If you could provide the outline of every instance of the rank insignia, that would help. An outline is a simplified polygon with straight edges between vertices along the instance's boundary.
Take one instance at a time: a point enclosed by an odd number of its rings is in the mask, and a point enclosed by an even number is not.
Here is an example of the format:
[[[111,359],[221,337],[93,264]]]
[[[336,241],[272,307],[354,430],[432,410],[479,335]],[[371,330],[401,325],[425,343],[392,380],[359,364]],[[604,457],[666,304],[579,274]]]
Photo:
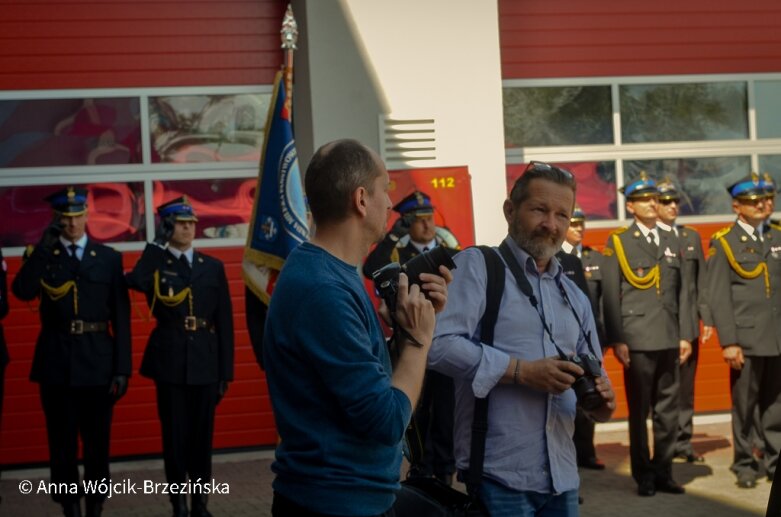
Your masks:
[[[710,247],[707,254],[709,258],[710,257],[715,256],[717,253],[717,249],[714,247]]]
[[[747,236],[743,235],[740,237],[740,241],[743,242],[747,242],[748,238]]]
[[[641,232],[636,230],[633,234],[634,237],[636,238],[640,237],[641,233]]]
[[[53,252],[53,253],[55,256],[60,255],[60,251],[59,249],[55,249]]]
[[[90,255],[94,257],[96,256],[96,252],[93,250],[91,250]]]

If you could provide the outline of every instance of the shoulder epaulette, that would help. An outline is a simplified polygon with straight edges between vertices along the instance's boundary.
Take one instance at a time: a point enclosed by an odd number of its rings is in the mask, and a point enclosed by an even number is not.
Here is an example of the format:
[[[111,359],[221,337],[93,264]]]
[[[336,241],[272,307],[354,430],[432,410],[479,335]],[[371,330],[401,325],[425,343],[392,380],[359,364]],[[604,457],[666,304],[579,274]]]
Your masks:
[[[24,253],[23,254],[23,259],[27,259],[33,252],[35,248],[35,246],[31,244],[28,244],[25,249]]]
[[[611,237],[613,235],[619,235],[627,231],[630,228],[627,226],[619,228],[618,228],[614,230],[610,233]]]
[[[717,240],[719,239],[728,233],[731,229],[733,225],[731,225],[721,229],[716,232],[711,236],[711,240]]]
[[[770,225],[770,227],[776,230],[781,231],[781,225],[771,222]]]

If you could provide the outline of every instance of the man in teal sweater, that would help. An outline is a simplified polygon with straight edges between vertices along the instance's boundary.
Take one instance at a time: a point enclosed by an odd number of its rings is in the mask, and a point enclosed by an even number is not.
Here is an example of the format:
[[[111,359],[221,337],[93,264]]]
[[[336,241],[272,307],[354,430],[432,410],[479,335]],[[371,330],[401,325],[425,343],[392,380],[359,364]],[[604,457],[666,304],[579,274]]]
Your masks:
[[[264,336],[264,360],[272,405],[281,440],[272,469],[275,473],[272,516],[340,515],[345,516],[392,515],[392,507],[399,484],[402,439],[420,392],[434,326],[434,311],[443,309],[447,298],[446,282],[453,277],[443,266],[439,275],[421,274],[422,286],[410,285],[405,274],[400,275],[395,322],[405,331],[396,355],[390,357],[375,310],[368,296],[358,270],[372,243],[383,237],[391,204],[387,193],[390,177],[377,154],[354,140],[341,140],[324,145],[316,152],[306,172],[305,188],[316,230],[313,240],[291,252],[279,277],[269,309]]]

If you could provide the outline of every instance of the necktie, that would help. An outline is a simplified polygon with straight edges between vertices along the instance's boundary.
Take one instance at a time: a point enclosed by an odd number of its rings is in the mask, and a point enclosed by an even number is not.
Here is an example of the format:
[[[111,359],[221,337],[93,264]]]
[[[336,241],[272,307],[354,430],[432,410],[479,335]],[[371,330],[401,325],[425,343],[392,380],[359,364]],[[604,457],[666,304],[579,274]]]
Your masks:
[[[70,251],[70,254],[73,259],[79,260],[77,253],[79,246],[75,244],[71,243],[68,247]]]
[[[426,246],[424,246],[422,251],[425,253],[425,252],[429,251],[429,248]]]
[[[183,265],[189,272],[190,266],[189,261],[188,261],[186,256],[183,254],[181,254],[179,260]]]

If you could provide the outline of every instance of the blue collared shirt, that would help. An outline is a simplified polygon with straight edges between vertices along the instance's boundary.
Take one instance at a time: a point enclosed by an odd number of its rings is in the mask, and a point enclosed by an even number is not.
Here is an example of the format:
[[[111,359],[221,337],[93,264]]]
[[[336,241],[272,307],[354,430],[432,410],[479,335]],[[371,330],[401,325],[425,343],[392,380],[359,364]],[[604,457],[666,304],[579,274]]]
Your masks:
[[[559,493],[579,488],[575,448],[572,440],[577,397],[572,388],[559,395],[538,391],[523,385],[498,384],[513,357],[528,362],[558,355],[550,338],[545,332],[539,315],[519,288],[511,272],[506,269],[504,292],[495,329],[494,347],[479,343],[479,323],[485,309],[486,279],[485,261],[480,251],[472,247],[454,256],[457,266],[449,290],[447,307],[438,316],[428,366],[454,378],[456,399],[455,422],[455,456],[458,470],[468,468],[474,405],[474,397],[490,396],[484,474],[514,490],[544,493]],[[545,272],[539,273],[532,258],[508,236],[506,241],[524,269],[556,343],[566,355],[589,352],[586,341],[571,310],[562,296],[559,285],[563,287],[586,331],[590,332],[595,355],[602,359],[590,302],[579,288],[563,274],[558,260],[554,257]]]

